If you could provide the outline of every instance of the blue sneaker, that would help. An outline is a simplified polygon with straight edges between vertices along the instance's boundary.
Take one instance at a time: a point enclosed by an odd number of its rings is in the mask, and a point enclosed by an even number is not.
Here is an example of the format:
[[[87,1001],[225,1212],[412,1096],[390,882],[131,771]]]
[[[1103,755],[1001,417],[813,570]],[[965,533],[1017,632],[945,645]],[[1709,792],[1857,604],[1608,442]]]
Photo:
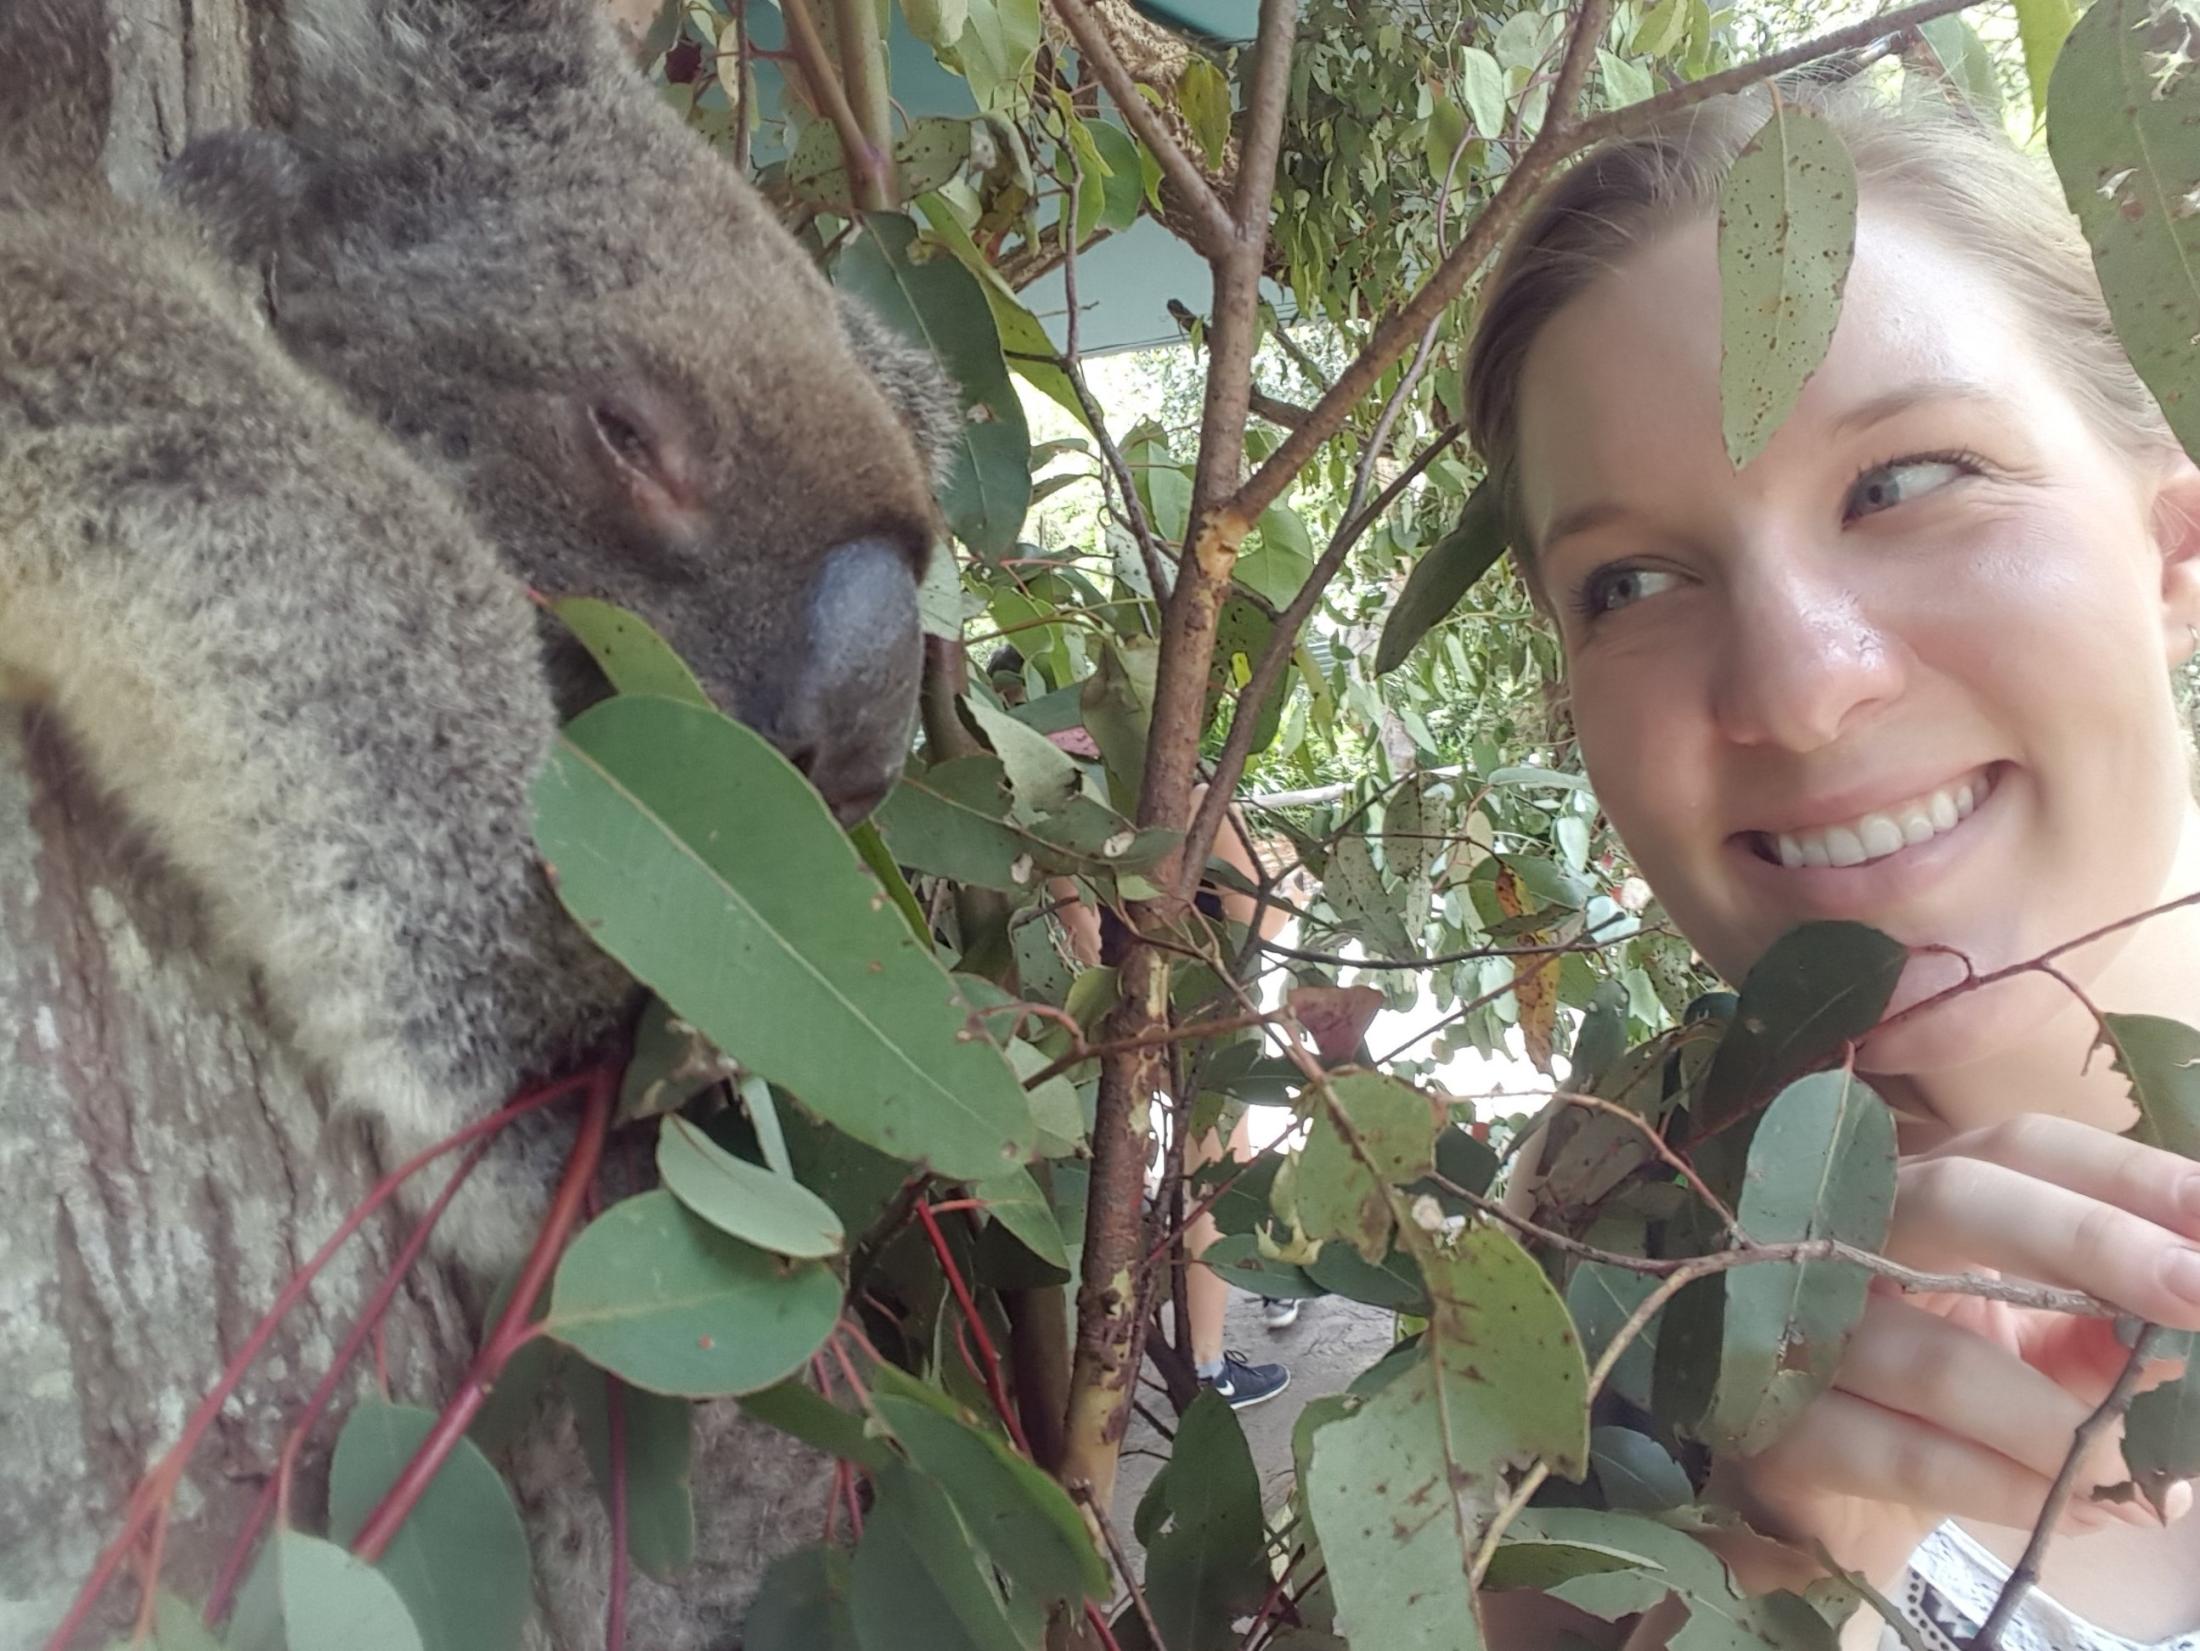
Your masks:
[[[1284,1391],[1291,1383],[1290,1371],[1282,1364],[1253,1364],[1237,1351],[1227,1351],[1224,1356],[1221,1372],[1214,1375],[1200,1377],[1201,1385],[1214,1391],[1235,1409],[1244,1409],[1263,1403]]]

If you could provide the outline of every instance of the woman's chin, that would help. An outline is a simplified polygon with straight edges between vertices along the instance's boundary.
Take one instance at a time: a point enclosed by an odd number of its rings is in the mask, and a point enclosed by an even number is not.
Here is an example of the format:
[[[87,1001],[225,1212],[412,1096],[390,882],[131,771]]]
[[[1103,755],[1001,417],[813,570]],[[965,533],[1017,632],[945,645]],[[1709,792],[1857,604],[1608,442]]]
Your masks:
[[[1858,1051],[1858,1066],[1869,1075],[1918,1076],[1969,1066],[2038,1039],[2047,1026],[2067,1013],[2084,1013],[2065,988],[2043,975],[2024,975],[1983,988],[1960,990],[1968,976],[1963,962],[1946,954],[1924,953],[1911,957],[1881,1020],[1896,1022],[1864,1040]]]

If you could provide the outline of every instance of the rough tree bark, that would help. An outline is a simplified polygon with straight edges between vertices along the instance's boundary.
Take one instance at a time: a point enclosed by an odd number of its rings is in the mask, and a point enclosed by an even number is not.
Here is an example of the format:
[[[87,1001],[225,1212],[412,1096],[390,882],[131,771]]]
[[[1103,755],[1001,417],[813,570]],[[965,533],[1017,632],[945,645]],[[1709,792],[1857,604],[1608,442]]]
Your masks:
[[[12,1029],[12,1055],[0,1064],[0,1651],[33,1651],[53,1629],[116,1523],[121,1503],[290,1275],[384,1172],[375,1152],[285,1051],[255,984],[213,956],[195,903],[75,770],[62,732],[35,715],[0,714],[0,1025]],[[118,0],[117,89],[107,164],[118,189],[140,194],[191,135],[231,124],[279,121],[285,104],[283,0]],[[405,1235],[395,1217],[362,1231],[291,1319],[214,1427],[177,1501],[163,1572],[186,1597],[202,1600],[299,1407]],[[733,1620],[767,1559],[820,1530],[830,1473],[723,1406],[698,1434],[699,1556],[710,1580],[674,1596],[636,1577],[630,1642],[662,1651],[734,1644]],[[606,1532],[586,1475],[547,1417],[514,1466],[535,1538],[537,1577],[551,1627],[538,1642],[566,1651],[601,1643]],[[388,1319],[385,1366],[394,1398],[437,1405],[472,1348],[457,1281],[424,1263]],[[293,1507],[310,1529],[322,1482],[309,1465]],[[126,1623],[124,1587],[98,1622],[108,1632]],[[372,1390],[371,1363],[353,1392]]]

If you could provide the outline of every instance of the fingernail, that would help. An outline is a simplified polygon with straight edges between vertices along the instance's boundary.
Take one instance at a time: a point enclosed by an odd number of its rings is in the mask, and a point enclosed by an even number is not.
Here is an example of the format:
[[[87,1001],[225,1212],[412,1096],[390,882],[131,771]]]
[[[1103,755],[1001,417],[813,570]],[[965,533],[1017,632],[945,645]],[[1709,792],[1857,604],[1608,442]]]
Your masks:
[[[2163,1521],[2167,1523],[2179,1520],[2192,1510],[2194,1499],[2193,1485],[2188,1481],[2180,1481],[2169,1485],[2162,1498]]]
[[[2180,1248],[2172,1251],[2163,1267],[2163,1278],[2168,1288],[2188,1301],[2200,1306],[2200,1251]]]

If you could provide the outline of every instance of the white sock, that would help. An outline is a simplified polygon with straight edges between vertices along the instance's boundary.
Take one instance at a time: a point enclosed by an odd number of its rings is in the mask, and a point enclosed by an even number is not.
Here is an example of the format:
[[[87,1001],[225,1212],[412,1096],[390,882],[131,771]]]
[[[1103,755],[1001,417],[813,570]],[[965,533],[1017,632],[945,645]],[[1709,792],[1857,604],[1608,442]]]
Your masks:
[[[1211,1380],[1221,1376],[1225,1367],[1224,1360],[1218,1358],[1214,1361],[1195,1364],[1195,1375],[1202,1380]]]

